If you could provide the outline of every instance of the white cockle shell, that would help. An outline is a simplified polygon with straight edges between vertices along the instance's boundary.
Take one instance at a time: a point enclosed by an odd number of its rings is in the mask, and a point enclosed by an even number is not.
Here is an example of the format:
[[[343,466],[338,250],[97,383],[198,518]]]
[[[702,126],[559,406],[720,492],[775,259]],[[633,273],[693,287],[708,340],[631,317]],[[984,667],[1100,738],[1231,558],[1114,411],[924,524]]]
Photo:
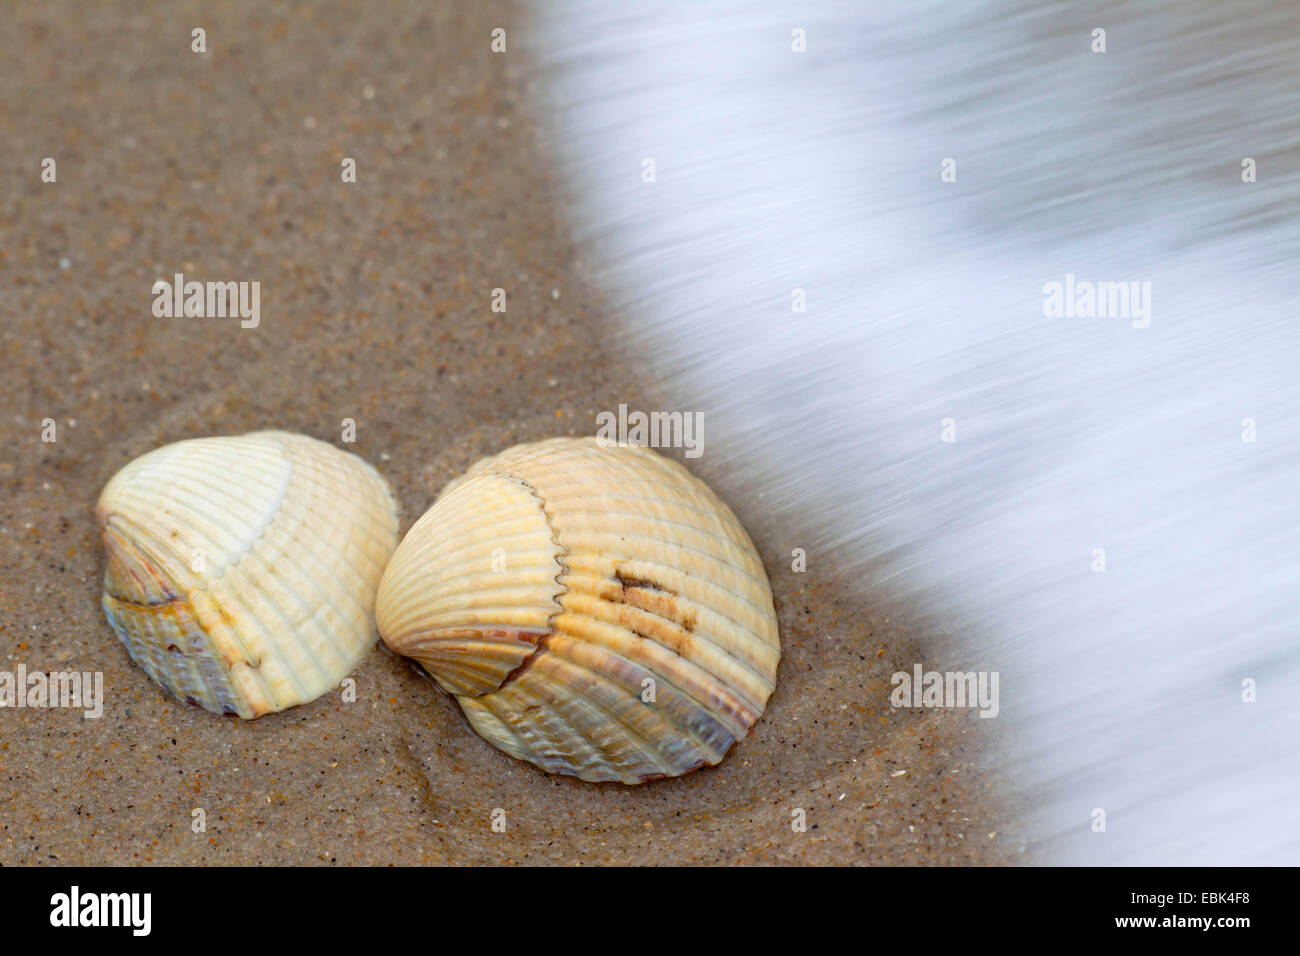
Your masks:
[[[363,459],[305,435],[268,431],[239,436],[185,440],[156,449],[125,465],[106,485],[95,509],[107,556],[102,605],[109,623],[136,662],[171,694],[215,712],[251,718],[312,700],[339,684],[374,642],[373,601],[380,576],[397,543],[397,507],[385,480]]]
[[[593,438],[561,438],[517,446],[478,463],[448,487],[405,536],[386,569],[375,604],[380,634],[390,648],[421,663],[458,701],[476,731],[499,748],[546,770],[594,781],[636,782],[679,775],[718,761],[754,725],[774,689],[780,648],[771,593],[761,560],[732,511],[681,465],[643,447],[603,445]]]

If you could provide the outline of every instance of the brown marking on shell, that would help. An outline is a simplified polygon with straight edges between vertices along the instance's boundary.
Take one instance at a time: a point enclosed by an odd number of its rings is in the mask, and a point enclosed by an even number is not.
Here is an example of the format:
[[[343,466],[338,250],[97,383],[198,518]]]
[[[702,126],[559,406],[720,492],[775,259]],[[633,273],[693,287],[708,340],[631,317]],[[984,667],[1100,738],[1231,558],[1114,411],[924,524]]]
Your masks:
[[[667,613],[658,613],[630,603],[616,603],[612,605],[614,609],[614,620],[642,639],[653,641],[673,651],[680,656],[689,657],[694,646],[694,639],[689,631]]]
[[[546,631],[525,628],[483,627],[439,631],[438,639],[419,649],[408,649],[407,655],[425,671],[441,683],[450,678],[445,669],[455,658],[447,656],[454,652],[458,642],[517,646],[531,649],[520,658],[518,663],[493,684],[480,687],[472,691],[461,686],[454,680],[450,680],[451,686],[443,688],[458,696],[480,697],[500,689],[515,680],[526,671],[545,648],[545,643],[551,635]]]
[[[471,631],[476,635],[487,640],[509,640],[536,646],[549,635],[548,631],[513,628],[482,628]]]
[[[548,652],[548,641],[552,637],[552,632],[537,632],[530,634],[526,632],[519,632],[521,636],[530,636],[534,638],[535,647],[534,651],[506,675],[497,689],[499,690],[509,685],[521,677],[538,659],[542,655]]]
[[[110,596],[119,604],[126,605],[144,610],[154,610],[162,614],[162,609],[174,605],[187,603],[184,599],[175,596],[164,598],[154,601],[137,601],[110,591]]]
[[[696,613],[683,605],[676,590],[646,578],[634,576],[624,572],[616,565],[614,571],[614,580],[598,583],[597,595],[612,609],[612,621],[625,627],[640,639],[654,641],[684,657],[689,656],[693,645],[692,633],[696,625]]]
[[[637,589],[659,591],[675,596],[677,592],[665,585],[653,581],[647,578],[634,576],[623,571],[617,563],[614,570],[614,576],[620,585],[627,589]]]
[[[599,597],[616,604],[624,604],[676,624],[683,631],[689,633],[694,631],[697,623],[696,613],[682,602],[677,592],[665,585],[642,578],[633,577],[625,574],[616,567],[614,574],[616,583],[610,582],[610,587],[601,587],[598,592]]]

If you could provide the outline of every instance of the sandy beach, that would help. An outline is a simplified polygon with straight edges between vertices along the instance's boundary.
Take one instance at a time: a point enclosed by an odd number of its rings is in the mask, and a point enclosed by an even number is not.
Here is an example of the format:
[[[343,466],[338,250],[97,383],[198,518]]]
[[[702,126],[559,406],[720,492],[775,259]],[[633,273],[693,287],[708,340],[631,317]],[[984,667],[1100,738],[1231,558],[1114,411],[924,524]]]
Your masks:
[[[0,712],[0,864],[1000,864],[1032,856],[1023,818],[1004,800],[1006,771],[992,724],[969,710],[890,710],[890,674],[918,662],[943,667],[946,640],[823,566],[792,572],[789,543],[766,521],[761,502],[701,459],[687,466],[717,488],[749,530],[771,576],[784,650],[776,693],[753,731],[718,767],[634,788],[549,776],[494,749],[472,732],[453,699],[378,642],[354,673],[359,700],[345,704],[337,694],[247,723],[176,702],[133,666],[99,610],[103,558],[92,509],[105,480],[136,455],[183,438],[275,428],[303,432],[365,457],[387,477],[400,503],[403,533],[448,482],[477,459],[524,440],[593,433],[601,409],[674,407],[671,385],[650,380],[620,347],[620,323],[567,230],[564,200],[534,96],[540,80],[519,43],[503,56],[488,49],[494,26],[523,37],[530,22],[513,4],[352,4],[30,4],[7,11],[0,51],[7,94],[0,106],[10,168],[0,187],[3,383],[0,393],[0,669],[102,671],[106,701],[98,720],[74,710],[27,708]],[[260,282],[260,325],[242,329],[237,318],[155,318],[152,285],[173,277]],[[190,51],[193,27],[206,29],[207,54]],[[491,311],[492,289],[507,290],[507,312]],[[357,182],[340,181],[343,159],[356,159]],[[489,827],[493,809],[507,810],[505,834]],[[43,158],[56,159],[57,181],[41,181]],[[342,442],[342,421],[356,421],[356,443]],[[793,810],[806,811],[807,832],[792,830]],[[193,832],[193,810],[204,810],[206,830]]]

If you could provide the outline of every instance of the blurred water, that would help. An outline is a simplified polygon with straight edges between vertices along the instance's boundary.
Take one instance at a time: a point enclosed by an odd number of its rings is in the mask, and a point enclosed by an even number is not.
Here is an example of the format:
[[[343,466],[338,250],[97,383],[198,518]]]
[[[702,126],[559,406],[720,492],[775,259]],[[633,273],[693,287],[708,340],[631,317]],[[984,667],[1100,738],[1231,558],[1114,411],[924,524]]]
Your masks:
[[[543,61],[549,116],[574,191],[578,229],[597,249],[637,345],[690,407],[709,416],[708,456],[738,471],[809,554],[872,568],[863,587],[899,587],[965,645],[969,667],[1002,671],[1002,713],[1024,745],[1019,777],[1040,813],[1048,859],[1112,863],[1293,863],[1300,860],[1300,704],[1300,560],[1300,268],[1300,7],[1287,3],[948,3],[537,4],[533,53]],[[1098,282],[1151,282],[1153,314],[1145,329],[1124,318],[1045,318],[1043,286],[1067,275]],[[1242,158],[1258,162],[1258,182],[1241,182]],[[1107,833],[1090,831],[1094,807],[1107,809]],[[1106,29],[1107,53],[1091,52],[1093,27]],[[940,163],[955,158],[957,182],[940,182]],[[807,312],[791,312],[792,289],[806,289]],[[1258,702],[1241,702],[1244,678],[1258,682]],[[807,53],[791,52],[793,29],[806,30]],[[643,159],[655,159],[656,182],[642,182]],[[941,442],[941,421],[951,418],[958,440]],[[1094,548],[1105,549],[1106,572],[1092,572]],[[1243,442],[1243,419],[1256,422],[1257,440]]]

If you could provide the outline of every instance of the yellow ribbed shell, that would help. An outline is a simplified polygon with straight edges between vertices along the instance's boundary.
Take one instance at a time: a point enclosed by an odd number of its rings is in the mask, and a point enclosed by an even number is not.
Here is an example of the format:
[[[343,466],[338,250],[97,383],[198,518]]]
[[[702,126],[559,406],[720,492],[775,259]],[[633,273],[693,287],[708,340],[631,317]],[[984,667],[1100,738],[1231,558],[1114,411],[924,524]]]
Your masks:
[[[372,608],[379,577],[397,542],[397,508],[386,483],[369,463],[315,439],[283,432],[260,432],[242,436],[186,440],[154,450],[124,466],[105,486],[95,510],[107,554],[102,603],[107,619],[136,662],[171,694],[215,712],[250,718],[312,700],[340,683],[374,642]]]
[[[763,566],[743,528],[725,504],[680,465],[643,447],[603,446],[593,438],[560,438],[515,447],[478,463],[447,489],[406,535],[386,569],[375,604],[380,635],[394,651],[419,661],[459,702],[476,731],[503,750],[547,770],[597,781],[639,782],[716,764],[759,718],[775,685],[780,648],[771,594]]]

